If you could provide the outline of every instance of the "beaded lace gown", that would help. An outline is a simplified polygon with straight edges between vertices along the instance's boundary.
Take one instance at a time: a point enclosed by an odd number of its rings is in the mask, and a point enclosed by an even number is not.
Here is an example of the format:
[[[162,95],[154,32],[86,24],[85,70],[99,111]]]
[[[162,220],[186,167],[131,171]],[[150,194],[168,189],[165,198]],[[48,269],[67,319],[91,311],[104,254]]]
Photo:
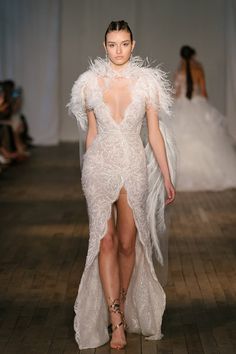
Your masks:
[[[175,85],[180,94],[173,106],[174,119],[173,124],[178,151],[179,159],[178,157],[177,179],[176,186],[177,190],[186,191],[213,190],[222,190],[228,188],[236,187],[236,151],[233,145],[232,139],[224,126],[225,117],[220,114],[215,107],[213,107],[205,97],[201,96],[200,87],[195,83],[193,89],[192,100],[186,99],[186,75],[181,71],[177,71]]]
[[[160,339],[162,318],[165,307],[165,294],[155,272],[152,259],[152,248],[155,248],[156,254],[160,264],[164,266],[167,254],[166,247],[164,215],[164,206],[165,192],[161,173],[148,143],[143,144],[140,135],[145,115],[146,106],[151,104],[159,113],[160,125],[165,142],[171,174],[174,180],[175,166],[175,154],[174,143],[164,120],[168,120],[169,108],[171,102],[169,85],[163,72],[156,68],[152,68],[147,65],[138,57],[134,57],[122,71],[114,71],[106,60],[99,58],[90,64],[89,70],[82,74],[74,84],[69,105],[69,109],[77,119],[80,128],[86,131],[87,127],[87,110],[93,110],[96,118],[97,128],[97,135],[83,156],[82,181],[82,187],[86,198],[89,218],[89,244],[85,267],[81,280],[75,305],[75,317],[74,324],[76,341],[81,349],[98,347],[109,340],[108,329],[109,319],[106,301],[104,296],[99,274],[98,257],[100,241],[106,233],[107,221],[110,217],[112,205],[117,199],[121,188],[125,188],[129,205],[132,209],[137,230],[136,245],[136,257],[135,264],[125,303],[125,314],[129,332],[141,333],[149,339]]]

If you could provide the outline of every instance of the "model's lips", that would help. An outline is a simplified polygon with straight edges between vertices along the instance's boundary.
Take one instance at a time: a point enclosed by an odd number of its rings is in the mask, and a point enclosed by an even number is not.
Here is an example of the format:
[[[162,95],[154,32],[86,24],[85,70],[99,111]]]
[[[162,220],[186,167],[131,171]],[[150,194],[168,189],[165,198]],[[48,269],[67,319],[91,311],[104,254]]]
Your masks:
[[[117,59],[123,59],[123,56],[116,56],[118,57],[114,57]]]

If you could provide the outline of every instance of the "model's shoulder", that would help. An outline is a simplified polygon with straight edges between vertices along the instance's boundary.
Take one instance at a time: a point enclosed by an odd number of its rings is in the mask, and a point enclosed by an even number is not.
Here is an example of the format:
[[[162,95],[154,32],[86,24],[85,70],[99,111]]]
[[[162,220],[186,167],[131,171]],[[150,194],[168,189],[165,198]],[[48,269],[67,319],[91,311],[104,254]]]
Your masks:
[[[108,68],[108,64],[106,59],[99,57],[98,57],[93,60],[90,59],[89,66],[89,70],[93,76],[94,77],[106,76]]]
[[[79,76],[76,81],[77,82],[84,82],[88,81],[87,82],[91,80],[94,76],[93,72],[89,69],[87,70],[79,75]]]
[[[149,103],[157,110],[162,109],[165,113],[170,114],[170,108],[172,101],[172,89],[169,79],[168,81],[167,73],[162,69],[160,64],[158,65],[155,63],[150,63],[147,58],[140,67],[140,73],[141,81],[146,93],[147,101]]]
[[[142,76],[144,78],[150,78],[152,76],[156,69],[152,67],[148,66],[144,66],[140,68],[140,76]]]
[[[162,69],[160,64],[155,66],[148,62],[140,68],[140,74],[141,80],[142,78],[144,82],[149,82],[150,85],[154,85],[155,84],[160,85],[165,84],[163,85],[168,85],[168,81],[169,82],[167,73]]]
[[[156,64],[156,62],[150,62],[148,58],[142,59],[141,57],[137,56],[132,59],[132,63],[136,68],[139,75],[144,77],[156,76],[163,76],[164,72],[161,67],[161,64]]]
[[[86,72],[81,73],[77,79],[75,81],[73,85],[72,91],[73,93],[77,93],[81,91],[82,90],[87,87],[87,88],[91,86],[94,81],[94,77],[93,73],[89,70],[84,71]]]
[[[161,64],[156,64],[158,65],[153,65],[147,66],[143,68],[144,70],[144,72],[147,76],[152,75],[159,76],[166,75],[166,73],[162,68]]]

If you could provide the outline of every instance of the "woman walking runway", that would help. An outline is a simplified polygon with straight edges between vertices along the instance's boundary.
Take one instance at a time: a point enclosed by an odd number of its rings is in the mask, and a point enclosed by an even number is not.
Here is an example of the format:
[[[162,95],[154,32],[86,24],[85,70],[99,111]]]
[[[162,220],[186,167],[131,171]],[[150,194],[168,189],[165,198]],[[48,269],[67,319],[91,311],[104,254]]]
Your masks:
[[[122,349],[126,344],[125,330],[135,333],[141,333],[149,339],[160,339],[162,317],[165,307],[165,294],[156,275],[152,261],[152,245],[156,250],[160,263],[164,263],[156,229],[164,231],[164,207],[175,199],[175,190],[172,183],[174,173],[174,154],[173,143],[166,127],[159,117],[159,113],[169,114],[169,107],[171,102],[169,85],[160,70],[145,66],[143,61],[137,57],[131,57],[135,42],[128,24],[123,21],[111,22],[106,32],[104,46],[108,59],[97,58],[90,66],[89,70],[82,74],[73,86],[69,108],[78,120],[81,128],[87,132],[86,145],[87,149],[83,159],[82,184],[87,201],[90,231],[89,246],[85,268],[81,281],[75,305],[75,323],[76,339],[81,349],[100,346],[109,340],[108,327],[110,321],[112,325],[111,348]],[[146,114],[149,143],[144,147],[139,134]]]

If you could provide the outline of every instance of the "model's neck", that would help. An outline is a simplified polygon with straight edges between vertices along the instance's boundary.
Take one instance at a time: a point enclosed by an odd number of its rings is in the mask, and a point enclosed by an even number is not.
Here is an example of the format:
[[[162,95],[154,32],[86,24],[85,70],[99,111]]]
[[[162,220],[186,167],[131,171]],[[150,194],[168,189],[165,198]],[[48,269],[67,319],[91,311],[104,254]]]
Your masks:
[[[112,63],[114,62],[109,61],[109,63],[111,67],[113,70],[118,72],[124,70],[129,64],[130,60],[129,59],[126,63],[119,65]]]

